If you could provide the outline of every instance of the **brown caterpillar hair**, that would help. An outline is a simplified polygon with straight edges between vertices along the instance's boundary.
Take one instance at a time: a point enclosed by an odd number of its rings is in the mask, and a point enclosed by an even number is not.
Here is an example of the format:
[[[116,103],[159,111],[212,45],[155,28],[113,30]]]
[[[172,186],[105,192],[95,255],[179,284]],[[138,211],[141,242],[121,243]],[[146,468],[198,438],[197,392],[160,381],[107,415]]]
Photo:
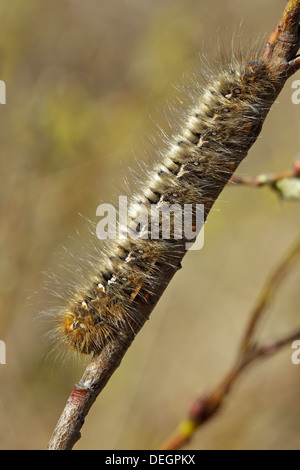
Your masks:
[[[149,213],[152,204],[158,207],[164,204],[178,204],[182,207],[186,204],[203,204],[205,220],[213,203],[258,136],[266,116],[275,97],[281,89],[281,82],[267,60],[262,61],[257,53],[246,60],[241,58],[234,58],[222,65],[216,74],[208,73],[202,91],[195,96],[193,106],[187,115],[181,132],[170,140],[167,150],[159,156],[158,161],[148,175],[147,180],[138,192],[131,197],[128,228],[138,212],[143,210]],[[94,268],[85,286],[77,290],[65,308],[56,315],[56,334],[74,351],[85,354],[97,353],[116,335],[122,336],[122,331],[129,330],[135,331],[135,325],[141,325],[144,321],[137,307],[139,298],[146,302],[151,302],[151,297],[163,282],[162,267],[171,262],[179,268],[183,250],[183,242],[175,239],[174,232],[170,240],[154,240],[142,238],[142,232],[140,237],[114,240],[109,243],[106,252],[97,255],[100,259],[95,261]],[[143,234],[151,229],[146,226],[143,230]]]

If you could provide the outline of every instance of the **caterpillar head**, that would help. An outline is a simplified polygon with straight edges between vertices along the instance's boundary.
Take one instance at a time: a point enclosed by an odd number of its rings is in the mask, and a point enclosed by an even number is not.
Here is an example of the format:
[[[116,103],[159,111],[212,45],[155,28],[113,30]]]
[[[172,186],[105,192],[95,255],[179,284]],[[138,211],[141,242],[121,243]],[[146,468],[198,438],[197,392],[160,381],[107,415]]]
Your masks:
[[[66,312],[65,313],[61,322],[58,328],[63,341],[76,352],[83,354],[98,353],[103,347],[112,333],[110,326],[107,323],[103,321],[100,315],[92,315],[88,311],[84,312],[74,309],[74,311]]]

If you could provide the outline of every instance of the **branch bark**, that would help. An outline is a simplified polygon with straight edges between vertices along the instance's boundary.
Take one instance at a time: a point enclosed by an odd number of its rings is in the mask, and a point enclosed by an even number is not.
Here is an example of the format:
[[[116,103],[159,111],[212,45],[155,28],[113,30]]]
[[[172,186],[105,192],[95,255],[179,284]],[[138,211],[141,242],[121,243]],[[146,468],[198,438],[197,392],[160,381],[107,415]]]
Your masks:
[[[135,337],[147,319],[163,293],[180,266],[180,262],[186,252],[184,244],[175,253],[171,254],[170,262],[156,266],[164,273],[164,281],[150,299],[135,299],[134,309],[139,311],[140,324],[132,322],[131,328],[124,331],[107,343],[101,352],[93,357],[86,369],[81,379],[75,386],[69,398],[48,445],[48,450],[71,450],[80,436],[80,431],[86,416],[97,397],[121,362],[124,355]],[[275,29],[261,57],[261,61],[256,64],[259,72],[259,66],[263,69],[266,62],[271,65],[273,70],[272,85],[274,89],[272,96],[266,93],[270,108],[277,97],[285,82],[300,66],[300,62],[296,55],[299,48],[299,37],[298,28],[300,17],[300,0],[290,0],[283,14],[282,19]],[[240,155],[238,161],[228,171],[228,178],[218,182],[214,190],[210,187],[209,194],[205,194],[206,188],[203,188],[204,195],[210,203],[206,206],[206,217],[214,203],[241,161]],[[244,149],[244,158],[261,130],[257,127],[249,139],[249,146]]]

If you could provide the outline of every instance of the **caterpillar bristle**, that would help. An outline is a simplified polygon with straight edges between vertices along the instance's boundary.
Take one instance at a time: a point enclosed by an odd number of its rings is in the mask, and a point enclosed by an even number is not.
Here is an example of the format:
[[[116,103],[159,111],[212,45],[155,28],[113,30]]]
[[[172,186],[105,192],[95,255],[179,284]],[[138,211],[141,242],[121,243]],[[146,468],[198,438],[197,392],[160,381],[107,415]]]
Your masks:
[[[160,208],[165,205],[177,204],[181,207],[190,203],[195,216],[195,205],[202,204],[206,218],[216,197],[244,157],[259,133],[274,96],[278,93],[277,76],[267,62],[262,62],[257,50],[246,58],[238,53],[227,61],[222,60],[216,73],[212,72],[212,65],[208,61],[201,86],[196,85],[187,112],[180,116],[180,123],[171,139],[162,134],[162,139],[165,143],[165,150],[155,150],[156,160],[151,170],[142,168],[143,184],[137,183],[138,191],[131,194],[126,228],[120,225],[120,231],[135,232],[133,223],[138,214],[149,216],[152,207]],[[94,257],[90,262],[85,285],[74,293],[63,310],[56,315],[55,334],[74,351],[83,354],[98,353],[114,337],[126,329],[134,329],[134,324],[143,324],[139,316],[138,301],[140,297],[146,302],[151,302],[151,297],[163,280],[162,267],[169,263],[179,269],[182,255],[182,242],[176,242],[175,227],[182,213],[174,216],[170,226],[170,239],[152,239],[149,235],[151,226],[144,224],[135,238],[121,238],[108,241],[102,251],[96,248]],[[161,236],[161,227],[159,222],[156,230]]]

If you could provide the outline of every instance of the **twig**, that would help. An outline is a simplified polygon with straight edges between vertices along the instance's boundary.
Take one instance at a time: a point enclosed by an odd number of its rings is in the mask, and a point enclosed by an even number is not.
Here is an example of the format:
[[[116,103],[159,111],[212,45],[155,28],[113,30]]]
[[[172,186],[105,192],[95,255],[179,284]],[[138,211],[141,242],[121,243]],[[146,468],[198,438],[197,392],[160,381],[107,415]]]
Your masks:
[[[167,286],[180,266],[180,262],[186,252],[184,245],[182,249],[170,255],[170,263],[157,264],[157,268],[162,272],[164,281],[150,299],[141,300],[136,299],[134,307],[139,313],[140,323],[130,325],[132,329],[124,331],[107,343],[101,352],[93,358],[69,398],[48,445],[48,449],[66,450],[71,449],[80,437],[80,430],[88,412],[98,395],[120,363],[135,336],[149,316]],[[207,201],[206,208],[206,217],[214,203],[241,161],[247,154],[260,132],[261,125],[267,114],[269,109],[274,102],[285,83],[286,79],[292,75],[300,66],[299,60],[296,56],[299,46],[298,26],[300,18],[300,0],[290,0],[284,12],[282,20],[276,30],[276,42],[273,37],[269,42],[268,51],[263,54],[261,61],[256,63],[256,71],[264,73],[266,61],[273,71],[272,84],[273,93],[262,90],[262,96],[268,105],[262,112],[260,126],[255,126],[251,129],[248,142],[243,150],[243,154],[238,155],[222,180],[216,180],[214,188],[207,184],[203,189],[203,198]]]
[[[250,320],[240,347],[237,356],[235,363],[231,370],[227,373],[219,385],[215,387],[212,391],[199,398],[192,405],[188,417],[181,423],[176,431],[160,448],[162,450],[176,450],[181,448],[189,443],[198,428],[212,418],[224,403],[224,400],[237,380],[249,365],[261,359],[271,356],[282,349],[284,346],[289,345],[295,340],[300,338],[300,328],[296,331],[287,336],[283,337],[278,340],[260,345],[255,340],[255,334],[258,324],[278,289],[281,284],[292,267],[300,257],[300,237],[296,244],[286,254],[262,290],[257,304],[250,316]]]
[[[252,313],[251,318],[242,343],[240,353],[242,357],[249,351],[253,350],[253,338],[259,322],[266,309],[267,309],[278,288],[294,264],[298,259],[300,255],[300,237],[297,242],[288,252],[264,286],[260,294],[257,304]]]
[[[294,170],[288,170],[282,173],[276,174],[262,174],[255,176],[249,176],[251,177],[245,176],[233,175],[230,181],[230,184],[239,185],[246,185],[258,187],[265,186],[272,186],[280,180],[285,179],[291,178],[297,176]]]
[[[230,180],[228,184],[237,185],[244,185],[256,187],[262,187],[267,186],[276,191],[283,199],[287,199],[292,198],[298,200],[300,200],[300,178],[300,156],[297,156],[294,162],[292,169],[276,174],[262,174],[255,176],[245,176],[233,175]]]

